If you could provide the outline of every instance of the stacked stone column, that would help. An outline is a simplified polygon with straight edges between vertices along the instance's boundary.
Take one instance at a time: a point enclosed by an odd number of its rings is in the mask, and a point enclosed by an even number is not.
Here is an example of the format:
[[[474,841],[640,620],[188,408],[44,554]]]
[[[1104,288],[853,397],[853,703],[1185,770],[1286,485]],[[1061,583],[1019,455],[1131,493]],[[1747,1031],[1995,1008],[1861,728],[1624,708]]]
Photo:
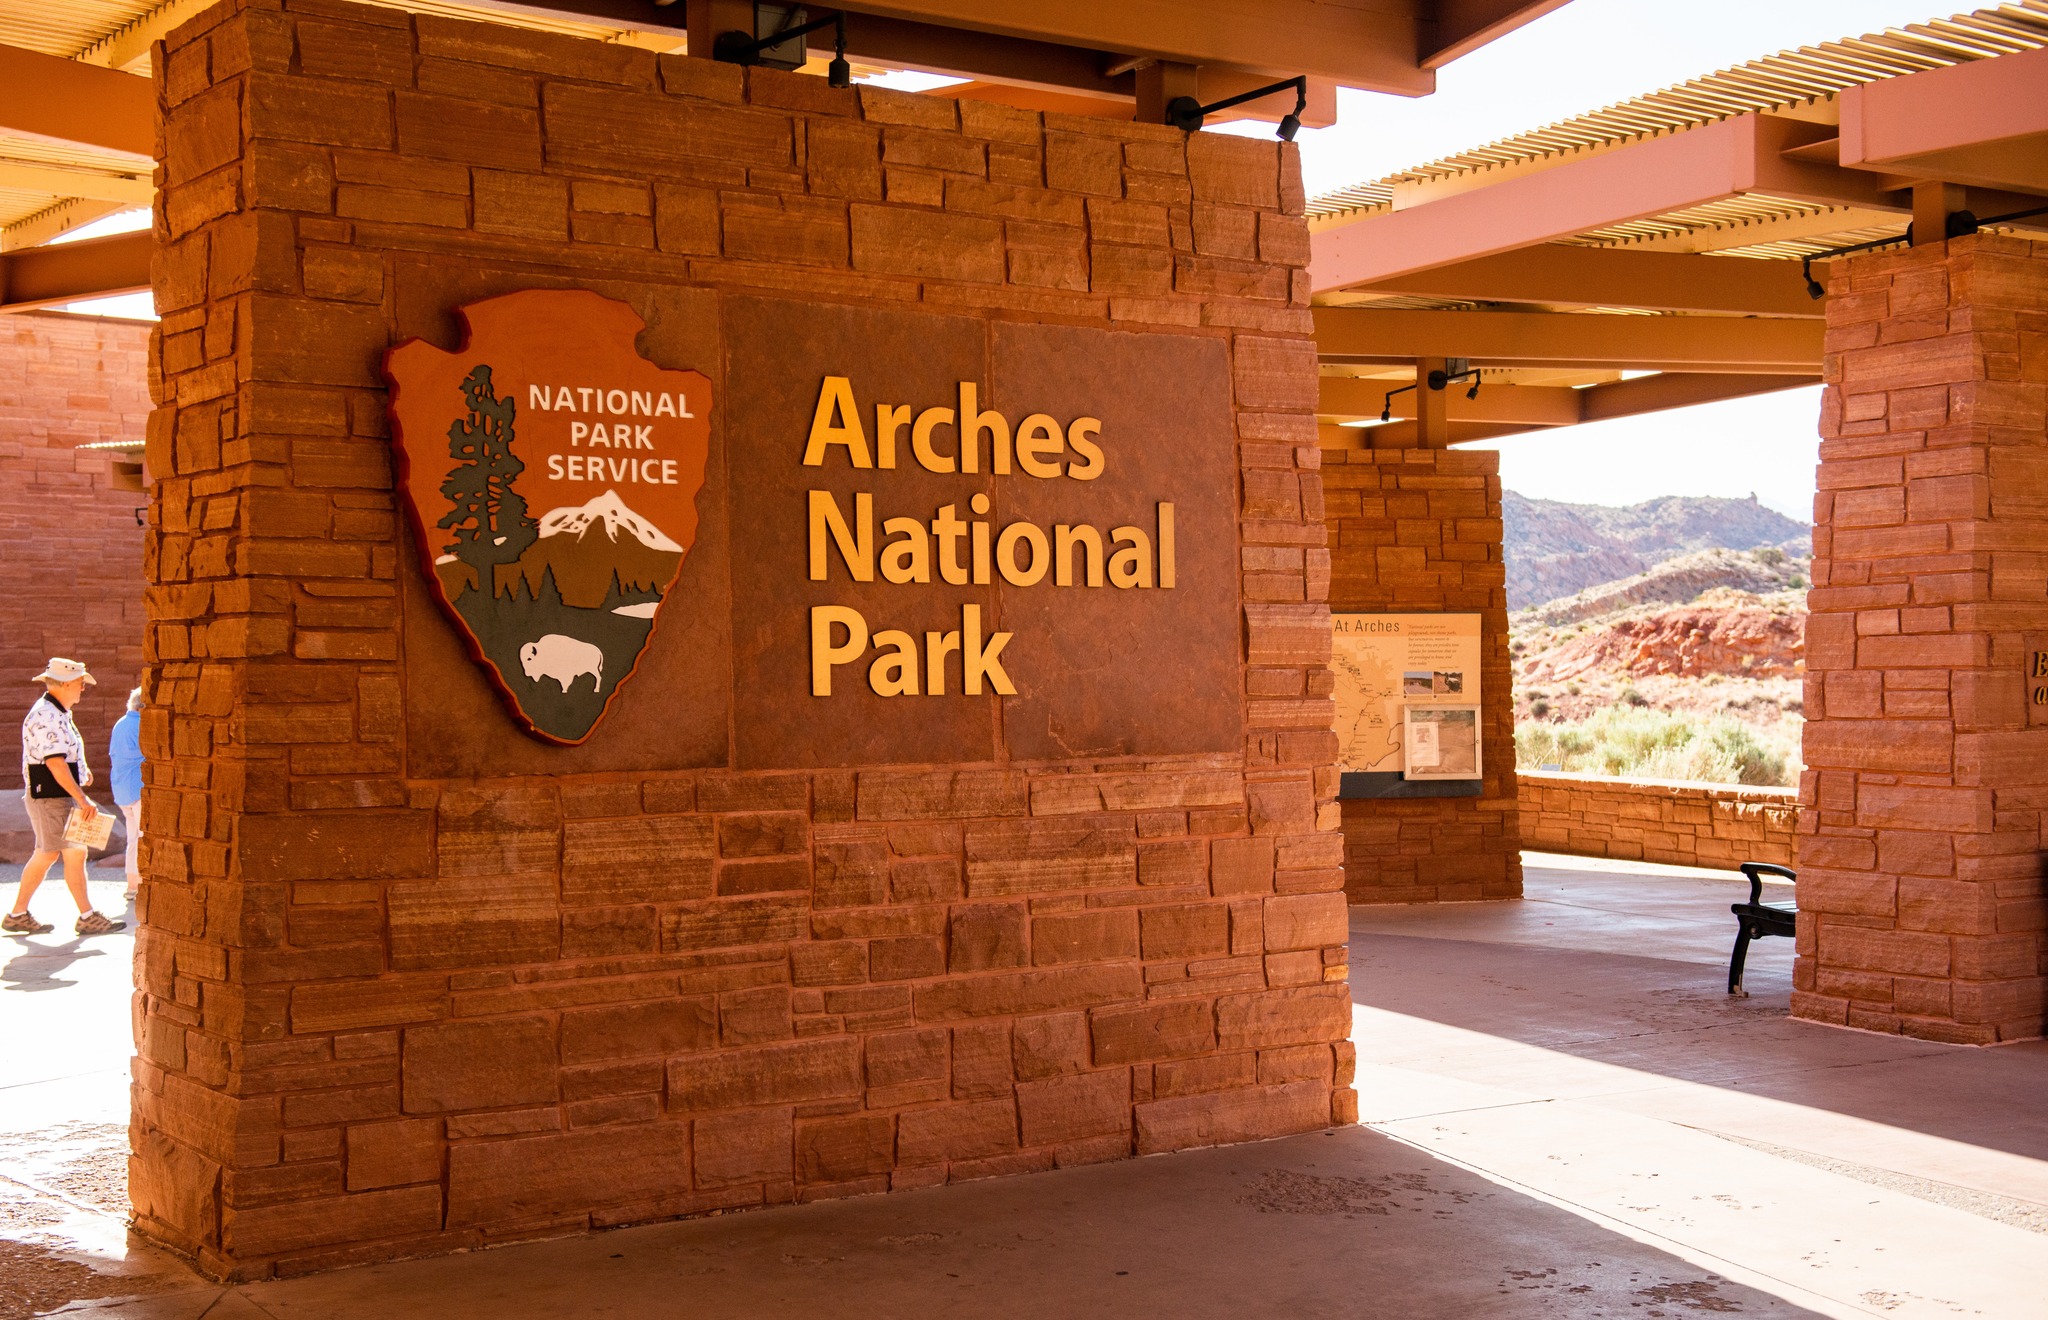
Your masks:
[[[227,1276],[295,1272],[673,1216],[917,1186],[1306,1130],[1356,1117],[1332,745],[1306,221],[1292,147],[891,91],[330,0],[228,0],[173,33],[154,60],[164,126],[157,209],[157,407],[150,424],[148,855],[139,956],[132,1190],[139,1226]],[[721,307],[760,295],[1022,323],[1211,340],[1231,412],[1215,501],[1230,554],[1221,602],[1185,624],[1228,639],[1224,731],[1212,746],[1174,744],[1172,673],[1142,715],[1161,749],[1027,759],[1000,743],[934,747],[930,763],[790,767],[633,738],[616,720],[578,749],[541,748],[506,722],[417,584],[418,563],[395,507],[381,354],[408,335],[452,341],[454,306],[516,288],[570,285],[633,301],[651,321],[643,350],[723,379]]]
[[[1497,452],[1426,447],[1325,450],[1323,481],[1330,534],[1329,591],[1332,611],[1374,613],[1478,613],[1481,617],[1481,794],[1476,797],[1385,799],[1341,802],[1347,899],[1352,903],[1471,901],[1520,897],[1522,884],[1499,466]]]
[[[1807,665],[1795,1015],[1822,1021],[1943,1041],[1989,1043],[2041,1035],[2048,985],[2048,904],[2044,904],[2043,831],[2048,809],[2048,708],[2027,678],[2035,654],[2048,649],[2048,244],[1978,234],[1924,247],[1854,258],[1832,265]]]

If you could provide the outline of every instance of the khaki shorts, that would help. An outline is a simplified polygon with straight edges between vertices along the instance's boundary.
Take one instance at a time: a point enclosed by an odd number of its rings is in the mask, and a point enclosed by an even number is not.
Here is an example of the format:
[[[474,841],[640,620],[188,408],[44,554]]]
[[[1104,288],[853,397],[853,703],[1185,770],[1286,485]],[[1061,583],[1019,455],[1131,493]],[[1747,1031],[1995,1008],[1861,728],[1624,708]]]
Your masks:
[[[76,845],[68,844],[63,837],[67,819],[75,803],[68,797],[57,799],[37,799],[24,796],[24,804],[33,829],[35,851],[59,853],[69,850],[82,850]]]

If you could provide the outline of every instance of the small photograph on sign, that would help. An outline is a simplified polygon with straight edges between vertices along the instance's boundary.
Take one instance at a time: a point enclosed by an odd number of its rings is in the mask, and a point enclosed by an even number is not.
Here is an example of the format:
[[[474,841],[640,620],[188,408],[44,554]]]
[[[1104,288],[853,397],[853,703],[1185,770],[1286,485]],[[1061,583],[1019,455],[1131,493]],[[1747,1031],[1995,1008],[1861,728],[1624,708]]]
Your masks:
[[[1464,674],[1459,671],[1435,671],[1432,676],[1432,694],[1439,696],[1451,696],[1462,695],[1464,688]]]
[[[1475,779],[1480,777],[1480,744],[1478,732],[1478,711],[1477,707],[1411,706],[1405,709],[1404,741],[1406,750],[1404,777],[1410,780],[1438,780]]]
[[[1402,694],[1407,697],[1429,697],[1435,692],[1435,675],[1429,671],[1403,671]]]

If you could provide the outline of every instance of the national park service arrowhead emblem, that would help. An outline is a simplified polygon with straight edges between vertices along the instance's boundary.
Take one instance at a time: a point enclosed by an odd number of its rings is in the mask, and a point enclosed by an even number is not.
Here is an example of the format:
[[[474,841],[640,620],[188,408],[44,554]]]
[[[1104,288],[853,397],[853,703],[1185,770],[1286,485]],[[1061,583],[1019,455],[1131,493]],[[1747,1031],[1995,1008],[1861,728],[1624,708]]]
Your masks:
[[[568,745],[587,739],[641,659],[695,537],[709,446],[710,382],[697,371],[664,370],[640,356],[634,342],[646,323],[629,305],[588,291],[529,289],[460,308],[468,333],[458,351],[446,352],[416,337],[388,351],[384,362],[400,488],[431,588],[522,726],[541,739]]]

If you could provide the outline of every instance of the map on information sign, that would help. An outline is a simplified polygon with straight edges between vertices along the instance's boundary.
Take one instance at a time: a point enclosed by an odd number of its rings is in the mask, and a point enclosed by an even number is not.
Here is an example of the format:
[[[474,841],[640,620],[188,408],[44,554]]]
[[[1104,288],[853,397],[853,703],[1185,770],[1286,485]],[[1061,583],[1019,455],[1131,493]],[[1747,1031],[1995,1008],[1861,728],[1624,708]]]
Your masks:
[[[1349,773],[1397,774],[1408,779],[1470,779],[1480,777],[1476,711],[1480,700],[1480,616],[1476,614],[1334,614],[1333,674],[1340,770]],[[1413,712],[1440,712],[1417,722]]]

